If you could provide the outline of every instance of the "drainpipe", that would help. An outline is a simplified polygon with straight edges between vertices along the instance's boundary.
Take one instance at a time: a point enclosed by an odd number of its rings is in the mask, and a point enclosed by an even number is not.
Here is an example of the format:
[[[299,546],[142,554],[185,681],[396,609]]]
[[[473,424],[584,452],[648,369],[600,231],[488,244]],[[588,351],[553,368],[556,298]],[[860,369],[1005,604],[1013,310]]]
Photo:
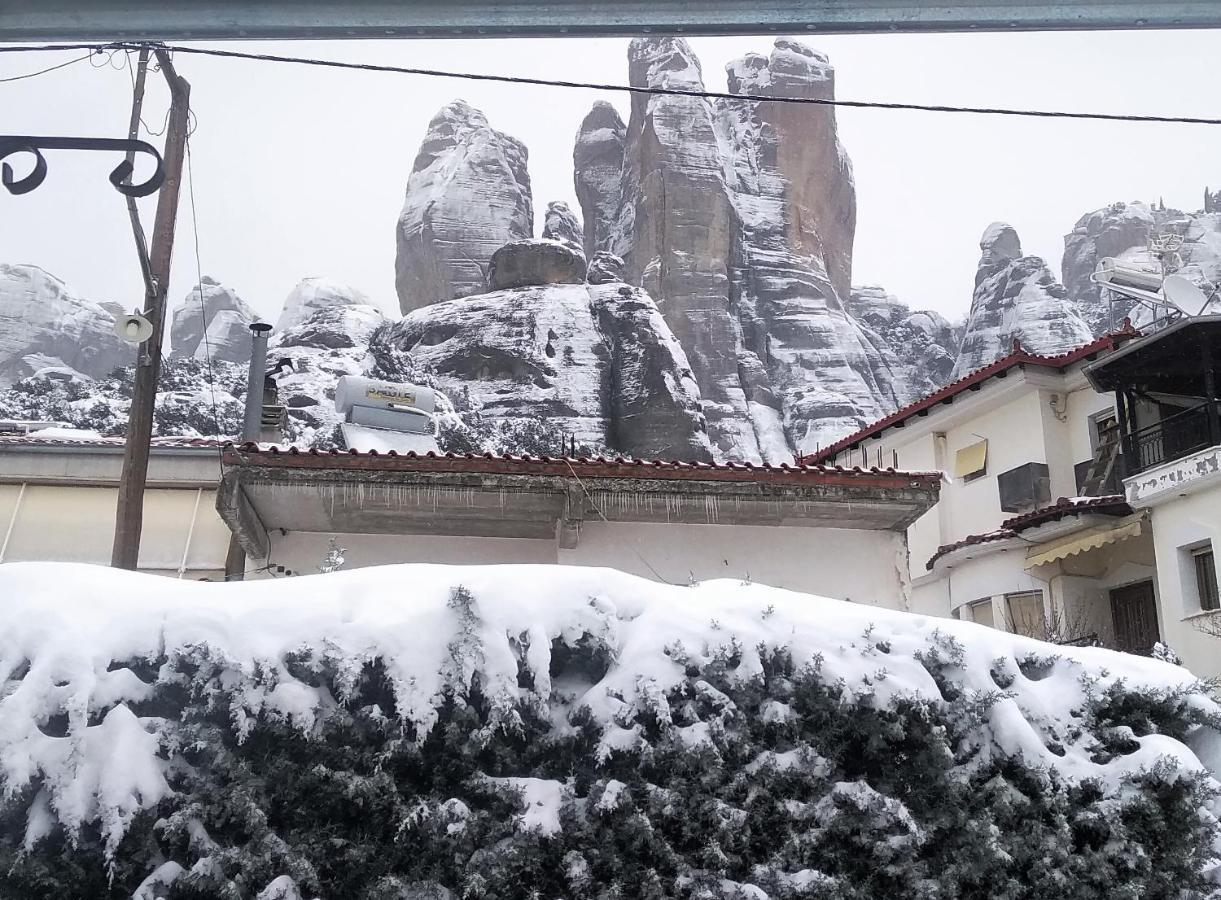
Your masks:
[[[244,421],[242,436],[243,440],[255,442],[259,441],[266,368],[268,334],[273,327],[269,324],[257,322],[249,325],[252,335],[252,352],[249,366]]]

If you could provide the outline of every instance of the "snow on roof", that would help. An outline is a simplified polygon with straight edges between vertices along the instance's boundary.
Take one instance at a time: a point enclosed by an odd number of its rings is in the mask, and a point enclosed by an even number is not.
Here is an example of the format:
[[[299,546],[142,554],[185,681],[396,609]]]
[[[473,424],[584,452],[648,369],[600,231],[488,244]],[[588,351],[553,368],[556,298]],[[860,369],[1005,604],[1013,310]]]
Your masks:
[[[931,571],[938,560],[947,555],[963,548],[1012,538],[1024,531],[1067,517],[1085,514],[1119,516],[1130,515],[1134,512],[1122,495],[1106,495],[1099,497],[1085,497],[1061,498],[1054,504],[1012,517],[1003,521],[998,529],[985,533],[969,535],[959,541],[939,546],[926,564],[926,568]]]
[[[643,742],[640,724],[629,727],[633,707],[669,713],[655,701],[685,682],[687,658],[708,664],[721,652],[735,653],[734,677],[748,679],[763,673],[762,653],[786,648],[797,668],[816,663],[828,683],[841,685],[845,703],[861,699],[884,709],[907,697],[943,704],[943,693],[924,661],[931,648],[956,643],[954,667],[937,669],[962,691],[993,697],[979,752],[1018,755],[1072,779],[1096,778],[1109,788],[1167,756],[1184,771],[1204,768],[1194,753],[1173,736],[1154,733],[1131,737],[1136,749],[1097,763],[1091,736],[1069,726],[1088,694],[1123,680],[1127,688],[1179,689],[1197,684],[1190,671],[1167,663],[1103,649],[1056,646],[971,623],[915,615],[729,580],[682,586],[660,584],[608,569],[527,565],[450,566],[399,565],[269,581],[200,584],[74,563],[15,563],[0,569],[0,673],[0,787],[12,798],[33,782],[41,784],[27,820],[37,839],[59,821],[70,833],[97,822],[111,853],[137,812],[154,806],[170,790],[165,775],[176,762],[162,758],[164,718],[139,718],[132,708],[156,689],[132,671],[137,660],[189,659],[201,651],[225,666],[227,712],[243,738],[261,716],[308,732],[336,701],[327,689],[298,679],[285,660],[312,648],[355,684],[371,659],[382,659],[398,712],[420,741],[436,723],[445,698],[477,682],[490,707],[511,716],[519,703],[550,707],[558,717],[585,707],[600,730],[603,751]],[[570,697],[550,683],[551,647],[557,641],[573,647],[594,645],[605,651],[610,666],[600,680]],[[524,785],[533,802],[522,827],[552,829],[556,797],[541,785]],[[1049,660],[1039,679],[1016,675],[1006,692],[998,694],[993,672],[1032,657]],[[1203,692],[1182,701],[1215,717],[1221,709]],[[66,735],[50,734],[39,725],[65,711]],[[532,676],[521,679],[523,653]]]
[[[1046,356],[1027,352],[1015,340],[1013,353],[946,385],[929,395],[801,459],[804,463],[813,464],[822,463],[834,458],[838,453],[903,422],[941,403],[951,402],[955,396],[969,389],[978,390],[981,384],[991,378],[1005,375],[1012,369],[1019,366],[1032,365],[1063,370],[1069,366],[1102,352],[1116,349],[1123,341],[1141,336],[1139,332],[1126,319],[1124,326],[1117,331],[1104,335],[1089,343],[1060,355]]]
[[[647,460],[631,457],[560,457],[520,455],[433,453],[323,450],[248,444],[225,446],[225,463],[323,469],[381,469],[449,471],[465,471],[519,475],[621,477],[679,480],[750,481],[781,483],[841,483],[888,487],[939,489],[943,475],[937,472],[910,472],[892,469],[792,464],[713,463],[672,460]]]

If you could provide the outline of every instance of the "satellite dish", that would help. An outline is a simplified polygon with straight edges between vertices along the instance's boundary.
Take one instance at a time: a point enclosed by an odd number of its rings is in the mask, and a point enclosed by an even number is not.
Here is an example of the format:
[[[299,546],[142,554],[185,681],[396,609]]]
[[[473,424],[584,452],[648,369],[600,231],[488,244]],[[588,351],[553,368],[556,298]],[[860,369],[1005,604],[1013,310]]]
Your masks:
[[[1172,274],[1165,278],[1162,285],[1162,292],[1167,302],[1180,310],[1186,315],[1191,316],[1200,314],[1209,302],[1209,298],[1189,279],[1182,275]]]
[[[146,341],[152,336],[153,326],[147,319],[137,312],[118,317],[114,329],[116,334],[127,343],[140,344]]]

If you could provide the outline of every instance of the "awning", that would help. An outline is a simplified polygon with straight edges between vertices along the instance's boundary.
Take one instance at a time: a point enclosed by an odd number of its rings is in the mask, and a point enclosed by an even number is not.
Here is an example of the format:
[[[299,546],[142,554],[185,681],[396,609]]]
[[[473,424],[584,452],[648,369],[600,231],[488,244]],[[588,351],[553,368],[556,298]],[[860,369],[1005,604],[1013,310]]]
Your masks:
[[[1057,541],[1041,544],[1031,548],[1028,552],[1025,568],[1030,569],[1134,537],[1138,537],[1144,533],[1145,521],[1143,517],[1131,517],[1117,524],[1095,527],[1083,532],[1078,532]]]

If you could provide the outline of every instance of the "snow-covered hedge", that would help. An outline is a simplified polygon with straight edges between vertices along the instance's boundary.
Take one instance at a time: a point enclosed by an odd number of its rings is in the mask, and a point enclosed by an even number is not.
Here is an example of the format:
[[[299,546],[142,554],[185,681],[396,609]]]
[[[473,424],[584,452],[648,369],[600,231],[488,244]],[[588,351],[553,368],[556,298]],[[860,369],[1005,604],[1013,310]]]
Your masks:
[[[607,570],[547,567],[390,567],[261,582],[204,585],[68,564],[0,565],[0,898],[397,898],[659,898],[1190,898],[1215,893],[1218,786],[1207,770],[1221,761],[1221,709],[1180,666],[1101,650],[1060,648],[966,623],[919,617],[735,582],[668,587]]]

